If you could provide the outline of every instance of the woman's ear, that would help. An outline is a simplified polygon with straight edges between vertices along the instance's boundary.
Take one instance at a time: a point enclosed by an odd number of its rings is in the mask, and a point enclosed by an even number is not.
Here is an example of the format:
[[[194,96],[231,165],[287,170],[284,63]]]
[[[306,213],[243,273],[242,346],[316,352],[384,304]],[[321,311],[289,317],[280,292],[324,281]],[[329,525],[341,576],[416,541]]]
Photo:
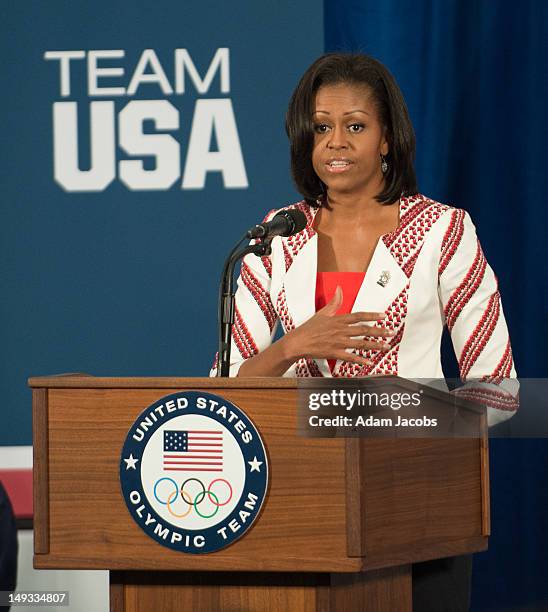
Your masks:
[[[383,128],[383,138],[382,138],[380,151],[383,156],[387,155],[389,151],[389,147],[388,142],[386,136],[386,128]]]

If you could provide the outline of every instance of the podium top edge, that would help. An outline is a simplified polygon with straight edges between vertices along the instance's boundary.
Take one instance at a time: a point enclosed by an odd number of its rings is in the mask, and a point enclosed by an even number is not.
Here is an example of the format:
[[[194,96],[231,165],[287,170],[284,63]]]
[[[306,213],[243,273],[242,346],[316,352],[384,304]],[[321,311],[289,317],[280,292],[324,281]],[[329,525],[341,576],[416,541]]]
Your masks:
[[[297,379],[291,378],[270,377],[242,378],[238,377],[228,378],[206,377],[98,377],[79,373],[77,374],[65,374],[36,377],[29,377],[28,386],[32,388],[157,388],[176,389],[234,388],[256,389],[273,388],[286,388],[293,389],[298,387]]]
[[[334,382],[338,385],[353,385],[357,379],[349,378],[332,379],[268,377],[131,377],[103,377],[80,373],[67,373],[55,375],[28,378],[28,386],[33,389],[67,389],[71,388],[90,389],[168,389],[172,391],[191,390],[221,389],[295,389]],[[431,398],[437,398],[442,401],[450,401],[451,405],[461,407],[479,414],[484,408],[474,401],[456,396],[442,390],[421,385],[414,381],[395,376],[379,376],[367,378],[368,384],[375,383],[383,384],[390,381],[405,389],[414,388],[423,388]]]

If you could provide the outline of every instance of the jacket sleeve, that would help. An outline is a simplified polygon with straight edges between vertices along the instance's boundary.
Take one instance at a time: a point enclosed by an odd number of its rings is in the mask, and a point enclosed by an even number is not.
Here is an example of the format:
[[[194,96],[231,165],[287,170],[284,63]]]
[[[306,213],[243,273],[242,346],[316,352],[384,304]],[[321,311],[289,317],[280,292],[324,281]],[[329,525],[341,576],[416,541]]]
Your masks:
[[[274,336],[278,318],[270,296],[270,292],[272,273],[272,263],[271,256],[265,257],[258,257],[253,254],[249,254],[243,258],[235,296],[234,323],[232,329],[231,354],[230,361],[230,376],[235,377],[244,361],[250,358],[266,348],[271,344]],[[218,352],[209,376],[217,376],[217,370]],[[263,222],[270,220],[277,211],[273,210],[268,213]]]
[[[442,242],[439,265],[439,294],[445,320],[459,365],[460,377],[465,385],[456,391],[456,395],[479,402],[487,406],[488,425],[492,426],[513,416],[518,407],[518,394],[519,384],[516,377],[507,325],[504,316],[496,277],[486,260],[476,233],[476,229],[468,213],[459,209],[452,209],[450,221]]]

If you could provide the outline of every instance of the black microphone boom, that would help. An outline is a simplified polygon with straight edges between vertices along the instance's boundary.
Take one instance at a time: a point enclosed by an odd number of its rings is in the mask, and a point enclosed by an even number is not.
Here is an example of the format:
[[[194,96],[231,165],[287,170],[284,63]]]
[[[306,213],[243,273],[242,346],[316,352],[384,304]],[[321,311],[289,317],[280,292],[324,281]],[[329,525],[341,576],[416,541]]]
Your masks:
[[[236,262],[247,254],[253,253],[260,258],[271,254],[271,241],[276,236],[288,237],[301,231],[306,227],[307,220],[305,214],[298,210],[292,209],[281,211],[275,215],[271,221],[256,226],[249,230],[246,234],[231,251],[224,264],[219,296],[219,345],[217,371],[217,375],[224,377],[229,376],[231,347],[231,334],[235,316],[233,274]],[[246,239],[260,239],[242,248],[239,245]]]
[[[275,236],[282,236],[287,237],[302,231],[308,222],[305,215],[302,211],[295,209],[281,211],[274,216],[271,221],[256,225],[247,232],[247,238],[252,239],[260,238],[263,239],[272,238]]]

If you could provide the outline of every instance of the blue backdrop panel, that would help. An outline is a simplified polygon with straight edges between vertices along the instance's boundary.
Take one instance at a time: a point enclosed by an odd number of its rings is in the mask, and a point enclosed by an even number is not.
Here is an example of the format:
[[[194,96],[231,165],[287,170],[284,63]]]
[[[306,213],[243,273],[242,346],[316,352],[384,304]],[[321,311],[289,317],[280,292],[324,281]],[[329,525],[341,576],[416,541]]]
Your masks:
[[[68,2],[13,2],[3,9],[1,31],[3,144],[1,158],[3,194],[1,240],[2,395],[0,445],[31,443],[31,404],[26,382],[27,376],[76,371],[100,375],[207,375],[216,349],[216,307],[219,276],[225,254],[247,227],[261,220],[266,211],[299,199],[290,181],[288,147],[283,125],[285,109],[298,77],[323,48],[322,5],[318,1],[262,3],[241,0],[236,3],[161,1],[114,2],[103,0]],[[228,171],[208,170],[203,188],[181,185],[188,162],[191,137],[203,137],[209,133],[206,152],[220,150],[228,167],[242,159],[247,187],[242,186]],[[76,102],[78,160],[74,162],[74,131],[70,132],[70,106],[60,106],[60,132],[55,144],[64,151],[57,173],[106,169],[93,175],[92,188],[111,171],[115,175],[103,191],[74,191],[73,180],[54,181],[53,104]],[[122,181],[126,161],[141,160],[145,181],[165,167],[173,185],[157,189],[132,177],[130,188]],[[220,101],[233,110],[209,121],[205,115],[198,124],[198,100]],[[163,108],[155,120],[137,115],[145,99]],[[206,76],[218,49],[228,49],[228,63],[214,67],[209,85]],[[193,163],[215,165],[215,156],[200,155],[200,142],[195,141]],[[84,57],[56,59],[58,51],[85,51]],[[63,61],[70,78],[70,93],[62,90]],[[93,125],[104,141],[96,141],[97,155],[92,157]],[[176,49],[187,49],[187,59],[176,59]],[[87,175],[76,176],[76,187],[84,185]],[[164,151],[158,158],[151,154],[155,145]],[[112,50],[112,57],[88,52]],[[151,137],[143,150],[143,134]]]
[[[520,377],[547,377],[548,329],[546,314],[548,303],[545,212],[547,181],[545,146],[548,137],[546,64],[548,59],[548,4],[539,0],[462,2],[457,0],[442,2],[401,0],[371,1],[324,2],[326,50],[357,50],[372,54],[388,66],[403,90],[417,134],[417,171],[420,191],[434,198],[467,209],[475,223],[487,258],[498,276],[503,304],[510,331],[517,372]],[[548,450],[544,440],[492,440],[491,444],[492,506],[492,534],[489,551],[474,557],[473,611],[548,610],[546,550],[548,546],[547,495]],[[456,375],[455,364],[447,343],[444,348],[445,374]]]

